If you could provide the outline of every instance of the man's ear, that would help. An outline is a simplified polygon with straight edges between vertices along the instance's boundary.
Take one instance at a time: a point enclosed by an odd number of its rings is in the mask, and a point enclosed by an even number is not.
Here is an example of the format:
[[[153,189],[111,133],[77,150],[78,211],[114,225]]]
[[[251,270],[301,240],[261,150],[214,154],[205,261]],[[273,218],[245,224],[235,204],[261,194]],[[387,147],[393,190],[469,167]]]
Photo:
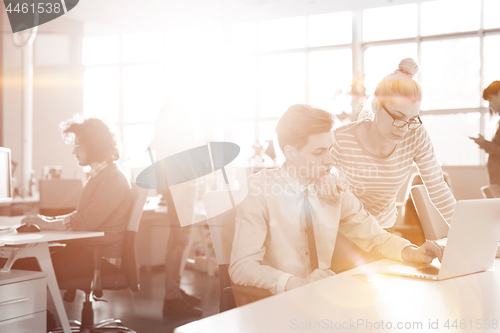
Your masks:
[[[288,145],[287,144],[284,148],[284,154],[286,159],[292,161],[296,159],[298,152],[296,148],[292,146]]]

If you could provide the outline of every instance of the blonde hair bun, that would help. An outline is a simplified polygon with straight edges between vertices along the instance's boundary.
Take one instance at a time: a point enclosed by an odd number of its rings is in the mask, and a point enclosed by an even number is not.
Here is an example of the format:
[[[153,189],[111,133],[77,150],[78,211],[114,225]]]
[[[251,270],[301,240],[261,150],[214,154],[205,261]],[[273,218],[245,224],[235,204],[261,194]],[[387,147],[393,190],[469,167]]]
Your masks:
[[[406,58],[400,61],[398,68],[395,72],[396,73],[401,73],[410,77],[412,77],[419,72],[419,67],[415,60],[411,58]]]

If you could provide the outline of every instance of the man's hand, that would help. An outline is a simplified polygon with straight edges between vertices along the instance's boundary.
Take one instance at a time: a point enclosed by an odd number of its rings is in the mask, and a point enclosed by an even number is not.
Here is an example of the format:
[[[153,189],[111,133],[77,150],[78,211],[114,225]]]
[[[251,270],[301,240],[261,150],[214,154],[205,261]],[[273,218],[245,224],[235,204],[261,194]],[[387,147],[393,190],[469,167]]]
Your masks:
[[[334,174],[330,174],[323,177],[315,183],[315,188],[319,198],[331,204],[340,204],[340,197],[341,193],[347,189],[347,185],[343,182],[339,176]]]
[[[437,257],[441,262],[444,250],[444,247],[440,245],[434,241],[426,241],[421,247],[417,248],[410,246],[406,247],[403,251],[403,260],[413,262],[420,263],[424,263],[428,264],[432,262],[433,259]]]
[[[322,279],[335,275],[335,273],[329,269],[327,270],[316,269],[305,278],[299,278],[294,276],[290,277],[286,286],[285,290],[290,290]]]
[[[41,215],[37,215],[39,216],[28,216],[21,221],[26,224],[31,223],[35,224],[39,226],[41,230],[66,230],[65,226],[63,224],[63,220],[45,216]]]

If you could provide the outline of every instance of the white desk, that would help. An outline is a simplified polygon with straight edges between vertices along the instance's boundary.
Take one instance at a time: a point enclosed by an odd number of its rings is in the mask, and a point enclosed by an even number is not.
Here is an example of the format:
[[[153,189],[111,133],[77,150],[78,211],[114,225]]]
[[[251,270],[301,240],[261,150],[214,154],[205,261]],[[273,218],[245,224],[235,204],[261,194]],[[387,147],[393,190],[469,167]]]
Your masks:
[[[18,270],[13,270],[0,274],[0,332],[15,332],[46,333],[46,326],[47,284],[44,273]]]
[[[64,333],[71,333],[71,330],[58,285],[53,268],[50,255],[48,243],[76,239],[98,237],[104,236],[104,232],[77,232],[55,231],[45,231],[34,233],[22,233],[1,231],[0,234],[0,242],[3,246],[0,249],[0,257],[7,257],[8,259],[1,271],[2,273],[10,271],[12,265],[18,258],[33,257],[37,258],[41,271],[46,274],[47,284],[50,293],[54,302]],[[20,224],[23,216],[17,217],[0,217],[0,225],[11,225]]]
[[[363,273],[375,270],[394,262],[386,259],[325,279],[303,287],[185,325],[175,329],[175,333],[212,332],[226,332],[230,333],[245,332],[273,333],[282,332],[419,332],[500,332],[500,259],[496,259],[494,268],[489,271],[442,281],[430,281],[381,275],[376,274],[374,282],[365,282],[351,275],[358,273]],[[444,326],[449,319],[450,330]],[[397,329],[398,322],[403,325],[403,329]],[[457,328],[451,327],[456,319]],[[389,322],[393,329],[387,328]],[[490,327],[485,329],[487,324],[487,319]],[[438,328],[434,329],[437,320]],[[475,329],[481,325],[483,329]],[[405,325],[413,326],[405,329]],[[429,322],[434,325],[429,328]]]

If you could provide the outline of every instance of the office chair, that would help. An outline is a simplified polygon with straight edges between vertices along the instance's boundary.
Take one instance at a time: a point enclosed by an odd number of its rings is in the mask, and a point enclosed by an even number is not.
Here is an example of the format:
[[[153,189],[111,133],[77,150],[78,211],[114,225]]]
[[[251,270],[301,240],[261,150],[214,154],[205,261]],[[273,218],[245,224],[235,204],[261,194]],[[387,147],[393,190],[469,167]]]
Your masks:
[[[236,212],[236,208],[227,209],[227,207],[232,207],[229,197],[229,191],[214,191],[212,192],[207,192],[203,197],[205,207],[207,214],[209,227],[216,256],[219,268],[220,292],[220,312],[221,312],[271,296],[271,292],[267,290],[254,287],[235,285],[231,282],[228,272],[234,232],[234,228]],[[235,202],[237,202],[237,192],[231,191]]]
[[[483,196],[485,199],[494,198],[500,198],[500,186],[496,184],[491,184],[493,185],[489,185],[481,187],[481,189]]]
[[[139,291],[139,281],[136,262],[136,256],[135,241],[136,235],[142,215],[143,207],[147,199],[148,189],[141,188],[132,182],[132,190],[133,200],[131,212],[123,241],[123,250],[121,258],[121,267],[112,264],[103,257],[99,248],[94,249],[94,278],[84,277],[67,280],[58,282],[60,289],[65,290],[64,300],[70,302],[74,301],[76,290],[81,290],[85,292],[85,299],[83,304],[81,325],[78,321],[72,321],[71,326],[72,332],[135,332],[124,327],[120,320],[111,319],[102,321],[94,326],[92,299],[98,301],[103,295],[103,290],[114,290],[130,288],[133,291]],[[62,330],[56,330],[57,333],[62,332]]]
[[[411,196],[425,236],[426,240],[436,240],[447,236],[449,230],[449,226],[448,224],[431,201],[424,185],[416,185],[411,188]]]

